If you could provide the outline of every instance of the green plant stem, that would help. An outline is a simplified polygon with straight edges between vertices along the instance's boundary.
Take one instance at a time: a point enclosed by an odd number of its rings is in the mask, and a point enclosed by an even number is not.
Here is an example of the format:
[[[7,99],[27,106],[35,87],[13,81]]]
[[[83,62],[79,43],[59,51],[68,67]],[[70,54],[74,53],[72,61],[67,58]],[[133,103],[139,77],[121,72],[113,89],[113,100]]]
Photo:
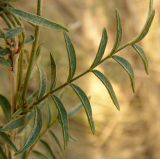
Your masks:
[[[54,93],[67,86],[76,80],[89,73],[90,71],[91,73],[93,69],[99,65],[101,64],[108,59],[112,57],[110,54],[109,55],[102,59],[98,65],[96,66],[91,70],[89,69],[86,71],[77,76],[71,80],[67,82],[66,82],[62,85],[49,92],[44,96],[42,98],[35,102],[30,106],[29,105],[29,109],[31,109],[36,105],[40,103]],[[115,54],[116,53],[131,45],[131,42],[130,42],[126,44],[121,47],[117,50],[116,50]]]
[[[33,65],[34,59],[35,54],[37,49],[39,38],[40,31],[40,27],[38,26],[36,26],[35,31],[35,40],[32,47],[31,55],[27,71],[24,84],[24,88],[22,94],[22,98],[25,103],[25,97],[28,86],[29,80],[31,73]],[[37,15],[41,16],[42,12],[42,0],[38,0],[37,7]]]

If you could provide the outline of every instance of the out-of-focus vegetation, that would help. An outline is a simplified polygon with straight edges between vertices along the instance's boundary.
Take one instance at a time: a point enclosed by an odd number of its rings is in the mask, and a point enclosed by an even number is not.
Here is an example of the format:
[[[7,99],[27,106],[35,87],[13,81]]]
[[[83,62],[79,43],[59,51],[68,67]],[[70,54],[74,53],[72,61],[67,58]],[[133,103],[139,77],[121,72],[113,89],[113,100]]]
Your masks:
[[[136,92],[134,96],[130,90],[129,92],[130,84],[127,76],[119,66],[111,61],[109,61],[98,68],[106,73],[112,81],[116,92],[117,92],[121,107],[121,112],[117,112],[113,105],[111,100],[104,87],[100,85],[98,80],[93,76],[89,75],[78,82],[91,97],[91,102],[93,106],[93,114],[96,125],[96,134],[92,137],[87,126],[86,118],[83,111],[81,111],[76,119],[72,119],[72,123],[70,125],[72,135],[77,138],[78,142],[74,141],[70,143],[66,151],[65,156],[66,159],[79,159],[83,158],[92,159],[150,159],[160,159],[160,152],[159,148],[160,144],[160,139],[159,135],[160,131],[160,113],[159,109],[160,87],[160,79],[159,75],[160,69],[159,65],[160,57],[159,51],[160,49],[160,0],[154,0],[154,7],[156,10],[156,16],[151,31],[145,40],[141,43],[145,50],[149,59],[149,76],[145,76],[143,65],[135,53],[130,48],[120,53],[123,57],[127,57],[130,61],[135,69],[136,83]],[[88,68],[94,59],[100,39],[102,29],[105,25],[109,35],[109,39],[106,54],[111,50],[108,50],[112,47],[115,39],[115,32],[116,28],[114,11],[116,7],[121,15],[124,32],[124,42],[129,40],[140,32],[147,15],[148,0],[90,0],[46,0],[44,3],[44,8],[43,15],[60,23],[65,24],[69,27],[70,34],[74,42],[78,60],[78,72],[82,72]],[[65,46],[63,37],[56,33],[49,30],[42,30],[41,37],[42,43],[44,43],[43,54],[40,60],[47,67],[49,67],[48,61],[45,57],[49,50],[53,50],[55,57],[58,62],[59,70],[58,75],[61,84],[65,81],[67,77],[66,65],[68,65],[67,56],[65,52]],[[26,0],[22,0],[16,7],[22,7],[33,12],[37,1]],[[74,105],[77,101],[67,100],[73,93],[69,90],[63,90],[67,92],[63,97],[63,101],[70,107]],[[1,92],[6,89],[6,81],[4,76],[4,80],[1,79]],[[27,30],[31,30],[30,25]]]

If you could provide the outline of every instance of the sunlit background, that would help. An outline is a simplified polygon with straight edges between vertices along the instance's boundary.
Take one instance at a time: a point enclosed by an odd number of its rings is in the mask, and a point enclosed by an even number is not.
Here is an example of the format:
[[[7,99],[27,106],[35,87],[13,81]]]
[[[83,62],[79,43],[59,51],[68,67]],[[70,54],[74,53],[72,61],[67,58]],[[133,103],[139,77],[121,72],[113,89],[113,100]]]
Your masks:
[[[126,49],[118,54],[127,58],[134,68],[136,80],[136,91],[133,95],[131,88],[129,78],[122,68],[110,59],[97,68],[103,72],[111,81],[119,100],[121,108],[120,112],[117,111],[110,98],[107,91],[100,81],[95,78],[91,73],[75,82],[84,89],[91,98],[91,102],[93,110],[93,115],[96,126],[96,135],[92,135],[88,126],[86,117],[83,110],[78,114],[76,118],[71,119],[70,124],[70,133],[77,141],[70,142],[65,153],[65,159],[160,159],[160,110],[159,108],[160,90],[160,7],[160,0],[154,0],[154,7],[156,10],[156,15],[150,31],[146,38],[141,43],[149,59],[149,76],[146,76],[142,62],[133,49],[131,48]],[[109,53],[114,43],[116,30],[115,9],[118,9],[122,19],[123,31],[123,43],[129,41],[139,33],[143,26],[147,17],[148,7],[149,0],[44,0],[43,11],[43,16],[66,26],[69,28],[69,34],[74,44],[77,55],[78,65],[77,74],[86,70],[91,64],[96,54],[100,40],[102,31],[104,27],[107,29],[109,39],[105,55]],[[67,67],[68,65],[67,54],[62,33],[51,30],[41,30],[41,41],[44,47],[42,54],[41,62],[46,68],[49,68],[49,51],[52,51],[57,62],[58,70],[58,80],[60,84],[66,81],[68,71]],[[72,91],[66,87],[63,99],[69,109],[76,105],[78,100]],[[23,8],[27,11],[35,12],[36,0],[21,0],[17,7]],[[28,32],[32,31],[29,25],[27,26]]]

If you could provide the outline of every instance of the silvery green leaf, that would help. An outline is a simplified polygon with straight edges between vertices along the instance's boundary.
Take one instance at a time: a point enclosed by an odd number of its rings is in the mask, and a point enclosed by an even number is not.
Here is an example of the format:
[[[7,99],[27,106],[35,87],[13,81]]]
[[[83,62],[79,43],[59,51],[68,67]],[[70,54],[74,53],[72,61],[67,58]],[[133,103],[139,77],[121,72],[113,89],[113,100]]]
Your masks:
[[[140,45],[135,44],[133,45],[132,46],[141,58],[143,62],[146,73],[148,74],[148,60],[143,49]]]
[[[47,76],[44,70],[41,66],[38,66],[39,74],[39,81],[40,79],[39,87],[39,91],[38,98],[42,98],[45,94],[47,90]]]
[[[61,25],[51,21],[40,16],[27,12],[17,9],[9,7],[8,6],[7,11],[8,11],[20,18],[28,22],[37,26],[40,26],[52,29],[61,30],[68,31],[65,27],[61,26]]]
[[[112,58],[123,67],[128,74],[130,78],[132,89],[134,93],[135,91],[135,82],[134,73],[131,65],[128,61],[123,58],[119,56],[114,55]]]
[[[2,109],[7,120],[9,121],[11,117],[11,106],[7,98],[2,95],[0,95],[0,105]]]
[[[17,151],[19,152],[16,153],[17,156],[17,154],[21,154],[25,152],[35,143],[38,138],[39,137],[42,126],[42,119],[40,109],[39,111],[38,107],[33,108],[36,110],[34,110],[35,114],[34,117],[35,117],[34,119],[34,123],[33,128],[29,136],[25,142],[25,143],[21,149]]]
[[[95,132],[95,128],[93,119],[92,114],[92,109],[88,98],[84,91],[79,87],[73,84],[70,85],[75,92],[79,98],[85,110],[88,120],[91,130],[94,135]]]
[[[111,84],[107,78],[100,72],[97,70],[93,70],[93,72],[96,76],[104,85],[108,91],[111,98],[114,104],[119,111],[120,109],[119,104],[115,93]]]
[[[75,50],[71,41],[68,35],[66,34],[68,33],[64,33],[64,36],[67,50],[69,63],[69,72],[68,81],[70,81],[73,77],[75,73],[76,69],[76,55]]]
[[[93,68],[97,66],[101,60],[104,54],[106,47],[108,39],[107,33],[106,29],[103,29],[103,31],[100,44],[95,58],[91,66],[91,68]]]
[[[67,113],[63,104],[59,98],[57,96],[53,95],[52,98],[58,110],[61,123],[63,132],[64,142],[64,147],[66,147],[69,139],[68,126],[68,118]]]
[[[119,47],[121,43],[122,39],[122,26],[120,16],[117,10],[116,9],[116,14],[117,28],[116,40],[113,47],[111,52],[110,55],[116,54],[115,53]]]

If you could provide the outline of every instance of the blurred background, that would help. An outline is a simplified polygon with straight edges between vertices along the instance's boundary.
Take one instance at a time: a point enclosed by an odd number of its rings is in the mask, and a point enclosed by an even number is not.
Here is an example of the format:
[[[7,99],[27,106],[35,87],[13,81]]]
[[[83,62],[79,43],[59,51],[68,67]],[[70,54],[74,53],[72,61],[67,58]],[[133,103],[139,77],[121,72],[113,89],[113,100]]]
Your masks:
[[[92,74],[87,75],[76,82],[83,88],[91,98],[91,102],[93,110],[93,115],[96,127],[96,134],[93,136],[90,132],[85,114],[83,110],[74,118],[70,120],[70,131],[77,141],[70,142],[65,154],[65,159],[152,159],[160,159],[160,111],[159,107],[160,91],[160,8],[160,0],[154,0],[154,7],[156,10],[156,15],[153,24],[149,33],[145,39],[141,43],[149,60],[149,77],[145,74],[142,62],[135,52],[132,48],[128,48],[118,53],[120,55],[128,59],[134,68],[136,80],[136,91],[133,95],[131,88],[129,79],[127,75],[120,66],[110,59],[97,68],[103,72],[108,77],[112,83],[119,100],[121,108],[120,113],[116,110],[106,90],[99,80],[95,78]],[[129,41],[134,37],[139,34],[144,24],[147,17],[149,0],[44,0],[43,11],[43,16],[66,26],[69,28],[69,34],[73,42],[77,54],[78,64],[77,74],[81,73],[90,66],[96,54],[100,40],[102,31],[104,27],[107,29],[109,39],[105,55],[109,53],[114,43],[116,30],[115,9],[118,9],[121,16],[123,28],[123,43]],[[58,84],[65,82],[68,74],[67,66],[68,66],[67,54],[62,33],[51,30],[41,30],[41,41],[44,45],[41,61],[44,66],[49,68],[49,51],[53,51],[58,67]],[[69,88],[66,88],[63,98],[64,103],[66,103],[68,109],[72,108],[79,101]],[[27,11],[35,12],[36,0],[22,0],[17,6],[23,8]],[[33,30],[27,25],[28,33]]]

